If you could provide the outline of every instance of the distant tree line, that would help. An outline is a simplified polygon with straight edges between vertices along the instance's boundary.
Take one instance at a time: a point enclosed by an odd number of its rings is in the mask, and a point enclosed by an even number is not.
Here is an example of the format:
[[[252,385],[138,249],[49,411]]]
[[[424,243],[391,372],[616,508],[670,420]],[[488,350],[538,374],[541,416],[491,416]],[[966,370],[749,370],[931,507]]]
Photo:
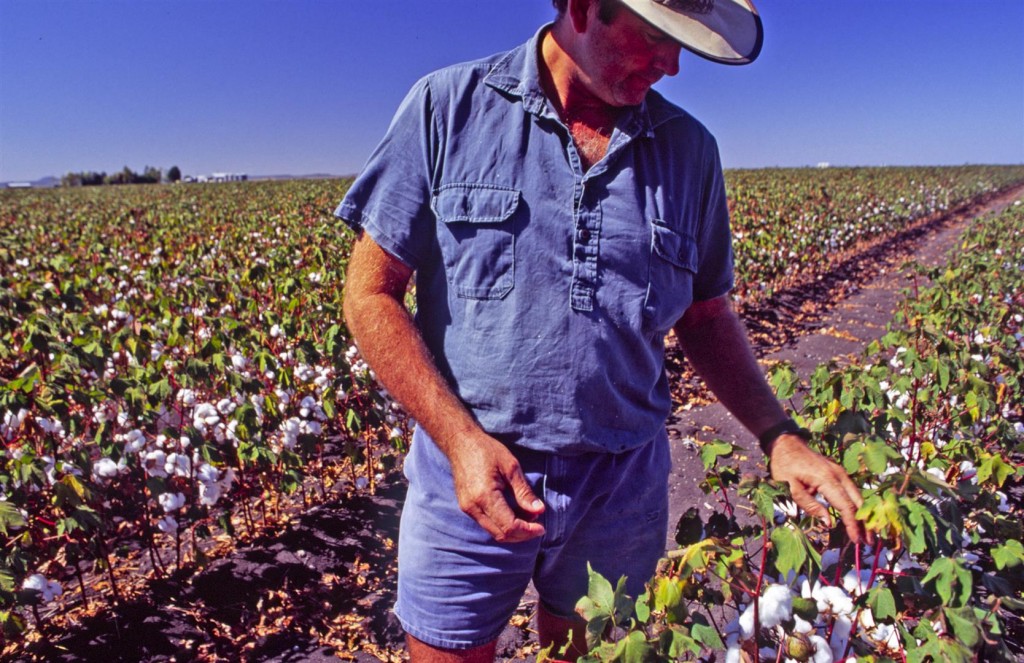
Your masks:
[[[161,183],[161,181],[176,182],[181,179],[181,170],[176,166],[171,167],[164,176],[162,169],[146,166],[142,173],[138,173],[125,166],[122,170],[111,174],[103,172],[88,171],[78,172],[69,172],[61,178],[61,185],[66,187],[130,184]]]

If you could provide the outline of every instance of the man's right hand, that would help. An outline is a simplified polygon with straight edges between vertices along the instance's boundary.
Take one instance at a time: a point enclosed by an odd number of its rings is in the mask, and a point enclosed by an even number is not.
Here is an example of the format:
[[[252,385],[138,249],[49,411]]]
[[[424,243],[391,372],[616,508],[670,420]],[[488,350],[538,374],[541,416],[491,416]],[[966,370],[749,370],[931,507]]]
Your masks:
[[[527,483],[517,460],[505,446],[482,430],[439,372],[404,304],[405,293],[413,270],[384,250],[364,232],[355,243],[349,261],[343,301],[346,322],[362,354],[383,384],[435,441],[450,461],[460,508],[474,519],[499,542],[525,541],[544,534],[543,526],[533,521],[544,511],[544,505],[534,494]],[[505,497],[509,492],[514,497],[515,510]]]
[[[544,505],[531,489],[516,458],[502,443],[481,432],[471,440],[465,440],[454,453],[449,454],[458,502],[461,509],[475,520],[500,543],[521,542],[543,535],[546,529],[534,520],[544,512]],[[512,506],[506,497],[510,491],[516,503]],[[517,510],[526,517],[517,516]]]

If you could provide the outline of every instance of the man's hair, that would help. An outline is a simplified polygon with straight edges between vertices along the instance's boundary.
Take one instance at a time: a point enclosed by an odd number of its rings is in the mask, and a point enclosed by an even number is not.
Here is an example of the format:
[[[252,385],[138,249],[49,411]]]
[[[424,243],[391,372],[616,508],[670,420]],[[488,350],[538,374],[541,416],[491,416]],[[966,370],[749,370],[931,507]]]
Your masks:
[[[617,0],[599,0],[599,6],[598,19],[605,23],[609,23],[621,7]],[[566,12],[569,0],[552,0],[552,4],[556,10],[560,19]]]

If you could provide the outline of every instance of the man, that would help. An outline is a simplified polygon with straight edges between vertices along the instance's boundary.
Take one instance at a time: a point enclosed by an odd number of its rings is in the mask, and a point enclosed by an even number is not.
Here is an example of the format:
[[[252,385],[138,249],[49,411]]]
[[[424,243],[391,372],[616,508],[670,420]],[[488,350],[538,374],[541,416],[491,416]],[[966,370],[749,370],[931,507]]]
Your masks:
[[[760,20],[744,0],[554,0],[559,17],[521,48],[480,61],[447,68],[423,78],[406,98],[377,150],[335,214],[361,232],[350,260],[344,303],[345,317],[361,351],[385,386],[418,422],[405,468],[409,489],[400,531],[398,613],[413,661],[492,661],[497,637],[532,579],[540,597],[538,630],[542,644],[563,643],[573,628],[575,653],[585,650],[575,603],[587,590],[587,563],[609,578],[628,575],[630,592],[638,594],[663,552],[667,521],[669,389],[663,367],[663,337],[673,327],[687,356],[722,402],[763,442],[775,479],[788,481],[799,506],[827,520],[829,514],[813,497],[819,492],[839,511],[852,538],[862,537],[854,516],[861,495],[839,467],[810,450],[767,387],[727,296],[732,284],[732,259],[723,179],[715,141],[699,123],[649,88],[664,75],[676,75],[682,45],[714,60],[738,63],[752,60],[760,48]],[[416,320],[403,307],[407,284],[416,273]]]

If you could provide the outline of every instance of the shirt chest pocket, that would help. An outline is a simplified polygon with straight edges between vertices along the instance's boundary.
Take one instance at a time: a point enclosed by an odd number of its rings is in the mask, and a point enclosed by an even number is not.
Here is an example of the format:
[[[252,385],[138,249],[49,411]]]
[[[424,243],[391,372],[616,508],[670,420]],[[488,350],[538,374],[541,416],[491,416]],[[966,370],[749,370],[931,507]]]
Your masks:
[[[659,333],[666,333],[681,317],[693,300],[693,280],[697,271],[698,253],[696,241],[692,236],[669,227],[665,222],[655,219],[652,223],[652,245],[648,284],[644,307],[644,315],[648,328]]]
[[[438,240],[449,285],[459,297],[473,299],[502,299],[512,290],[514,283],[514,253],[516,212],[520,199],[520,192],[514,189],[482,184],[459,183],[441,186],[431,197],[431,207],[438,220]]]

